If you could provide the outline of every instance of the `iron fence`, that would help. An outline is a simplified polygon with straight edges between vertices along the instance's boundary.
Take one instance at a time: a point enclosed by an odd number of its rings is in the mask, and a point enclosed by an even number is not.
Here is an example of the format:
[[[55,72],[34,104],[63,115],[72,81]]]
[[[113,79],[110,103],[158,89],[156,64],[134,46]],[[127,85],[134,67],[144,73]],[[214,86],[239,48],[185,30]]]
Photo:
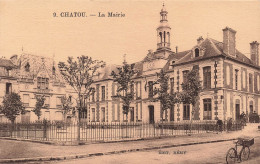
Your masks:
[[[17,123],[13,124],[9,123],[0,123],[0,137],[22,138],[25,139],[39,140],[43,141],[72,142],[77,141],[78,137],[78,134],[80,134],[80,142],[94,142],[99,141],[103,142],[108,141],[129,140],[147,138],[152,138],[170,136],[186,135],[213,132],[221,130],[241,130],[244,126],[239,122],[232,122],[232,126],[227,126],[227,122],[223,122],[223,126],[221,128],[216,125],[216,121],[193,121],[192,123],[189,121],[185,121],[181,122],[160,122],[152,124],[144,123],[121,123],[117,122],[113,123],[89,122],[74,123],[60,122],[46,122],[24,123]]]

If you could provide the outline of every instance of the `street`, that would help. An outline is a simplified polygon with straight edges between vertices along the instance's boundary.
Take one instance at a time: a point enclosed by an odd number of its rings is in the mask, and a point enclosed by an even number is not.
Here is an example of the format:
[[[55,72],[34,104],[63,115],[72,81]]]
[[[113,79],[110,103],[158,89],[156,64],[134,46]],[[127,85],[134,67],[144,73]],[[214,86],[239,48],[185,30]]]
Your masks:
[[[230,147],[234,147],[233,141],[229,141],[227,140],[246,136],[255,138],[255,144],[250,147],[251,151],[249,160],[241,163],[260,163],[260,132],[257,128],[259,124],[249,124],[241,131],[226,132],[215,134],[217,133],[206,133],[189,136],[179,136],[168,138],[124,142],[99,143],[76,146],[66,146],[52,145],[21,141],[8,140],[0,139],[0,163],[7,159],[31,159],[60,157],[60,160],[53,161],[52,159],[43,161],[35,160],[22,161],[22,163],[32,163],[61,164],[66,163],[64,164],[96,163],[94,164],[103,163],[122,163],[126,164],[137,163],[156,163],[225,163],[226,154]],[[74,156],[92,154],[101,154],[90,157],[80,158],[81,159],[69,158],[69,157]],[[119,152],[119,153],[106,155],[106,152]],[[170,146],[171,147],[158,149],[163,146],[164,147]],[[126,150],[136,150],[132,152]],[[219,141],[217,142],[209,143],[213,141]],[[148,150],[144,148],[153,148]],[[180,146],[184,144],[188,146]],[[33,161],[35,162],[28,162]]]
[[[165,163],[169,164],[178,163],[188,163],[192,164],[196,163],[199,164],[208,163],[206,164],[213,163],[225,163],[225,159],[228,149],[234,146],[233,141],[227,141],[225,142],[215,143],[186,146],[170,148],[150,151],[140,152],[135,152],[120,154],[91,157],[83,159],[63,161],[47,162],[53,164],[60,164],[58,163],[67,164],[75,164],[92,163],[99,164],[103,163],[112,164],[127,164],[138,163],[149,164],[153,163],[157,164]],[[260,156],[260,136],[255,138],[255,143],[251,148],[250,146],[251,152],[249,160],[249,163],[260,163],[260,158],[258,161],[254,161],[254,159]]]

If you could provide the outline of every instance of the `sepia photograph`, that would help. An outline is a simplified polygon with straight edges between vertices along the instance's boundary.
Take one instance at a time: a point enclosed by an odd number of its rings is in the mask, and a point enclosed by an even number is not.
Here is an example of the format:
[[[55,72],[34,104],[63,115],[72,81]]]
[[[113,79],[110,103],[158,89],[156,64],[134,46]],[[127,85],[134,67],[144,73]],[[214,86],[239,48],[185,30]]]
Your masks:
[[[165,164],[260,164],[260,54],[259,50],[260,36],[260,0],[127,0],[123,1],[115,0],[0,0],[0,163],[49,164]]]

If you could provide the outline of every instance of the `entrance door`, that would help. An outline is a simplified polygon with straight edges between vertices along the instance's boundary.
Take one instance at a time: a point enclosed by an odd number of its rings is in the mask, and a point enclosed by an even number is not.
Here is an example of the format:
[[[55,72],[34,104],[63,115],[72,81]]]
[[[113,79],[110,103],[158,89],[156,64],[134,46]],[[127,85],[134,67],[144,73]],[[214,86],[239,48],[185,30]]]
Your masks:
[[[253,105],[250,105],[250,114],[254,113],[253,112]]]
[[[239,120],[240,118],[240,104],[236,104],[236,120]]]
[[[149,106],[149,123],[152,124],[154,123],[154,106]]]

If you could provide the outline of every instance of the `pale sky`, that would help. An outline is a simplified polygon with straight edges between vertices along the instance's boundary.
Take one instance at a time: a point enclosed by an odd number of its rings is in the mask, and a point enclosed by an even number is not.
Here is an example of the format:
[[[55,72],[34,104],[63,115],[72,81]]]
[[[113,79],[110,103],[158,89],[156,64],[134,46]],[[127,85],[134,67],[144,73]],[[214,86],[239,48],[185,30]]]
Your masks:
[[[68,0],[0,0],[0,57],[4,56],[8,58],[14,54],[21,54],[23,46],[24,52],[51,57],[55,54],[55,61],[64,60],[69,56],[75,56],[86,55],[91,56],[95,59],[103,60],[110,64],[121,64],[123,60],[123,54],[127,54],[126,58],[129,63],[140,61],[145,57],[149,49],[156,50],[156,45],[157,41],[156,30],[159,24],[160,17],[159,13],[162,7],[163,1],[122,1]],[[223,40],[222,29],[227,26],[232,28],[237,31],[236,38],[237,49],[249,56],[250,51],[249,43],[255,40],[260,41],[260,0],[245,1],[189,1],[185,1],[164,1],[168,14],[168,21],[171,27],[171,47],[175,52],[175,46],[179,46],[179,51],[189,50],[196,45],[196,39],[200,36],[213,38],[219,41]],[[52,17],[55,11],[58,15],[62,12],[86,12],[87,17],[83,18],[67,17]],[[90,16],[90,14],[98,14],[99,11],[103,13],[114,12],[124,13],[126,17],[116,18]]]

